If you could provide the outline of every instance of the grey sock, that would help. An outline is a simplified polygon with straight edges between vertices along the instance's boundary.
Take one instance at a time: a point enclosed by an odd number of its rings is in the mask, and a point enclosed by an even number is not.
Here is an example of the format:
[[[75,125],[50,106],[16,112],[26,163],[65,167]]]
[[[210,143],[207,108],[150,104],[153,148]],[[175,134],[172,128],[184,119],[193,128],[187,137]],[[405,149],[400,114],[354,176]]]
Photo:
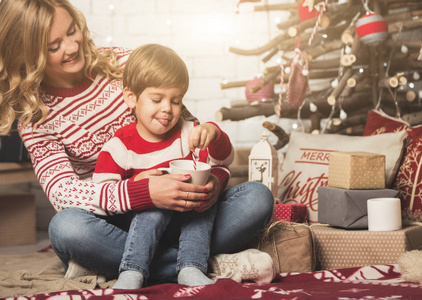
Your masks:
[[[212,280],[213,279],[208,278],[203,272],[198,269],[194,267],[185,267],[179,272],[178,277],[178,283],[183,285],[192,286],[208,285],[216,283]]]
[[[140,289],[143,285],[144,278],[142,274],[139,272],[131,270],[127,270],[120,273],[118,279],[112,288],[115,289]]]

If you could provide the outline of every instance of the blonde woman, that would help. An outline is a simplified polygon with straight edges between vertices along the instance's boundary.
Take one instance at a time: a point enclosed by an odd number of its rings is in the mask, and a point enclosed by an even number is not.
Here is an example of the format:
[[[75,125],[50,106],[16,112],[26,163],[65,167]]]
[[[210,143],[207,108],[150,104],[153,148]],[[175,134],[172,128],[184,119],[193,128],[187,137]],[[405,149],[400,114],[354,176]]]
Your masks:
[[[133,114],[124,102],[121,82],[122,70],[131,51],[123,48],[97,49],[90,37],[84,16],[66,0],[1,0],[0,8],[0,135],[8,134],[14,120],[18,118],[20,134],[30,155],[37,178],[57,213],[50,223],[49,232],[52,247],[63,263],[67,278],[77,277],[90,270],[99,271],[116,277],[124,250],[131,211],[140,211],[155,207],[179,211],[186,211],[216,203],[218,208],[211,240],[211,254],[230,253],[239,249],[264,227],[270,219],[273,201],[272,194],[265,186],[255,182],[245,183],[224,191],[229,176],[211,177],[206,186],[187,184],[185,175],[173,175],[153,176],[137,181],[129,179],[111,183],[95,183],[91,180],[98,154],[103,146],[114,134],[116,130],[135,121]],[[176,266],[177,248],[170,244],[161,243],[152,263],[150,279],[171,282],[177,282]],[[189,119],[190,114],[184,109],[181,115]]]

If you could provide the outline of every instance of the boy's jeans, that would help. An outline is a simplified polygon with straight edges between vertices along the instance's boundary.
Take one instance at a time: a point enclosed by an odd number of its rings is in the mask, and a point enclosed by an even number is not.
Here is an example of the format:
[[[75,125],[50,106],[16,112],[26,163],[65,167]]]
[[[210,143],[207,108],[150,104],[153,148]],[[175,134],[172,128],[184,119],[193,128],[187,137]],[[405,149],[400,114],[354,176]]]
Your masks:
[[[205,274],[207,272],[208,260],[210,252],[210,242],[214,219],[217,211],[217,205],[213,205],[211,208],[201,213],[194,211],[180,213],[169,210],[154,208],[134,214],[131,223],[126,242],[122,261],[120,265],[120,272],[126,270],[134,270],[143,274],[144,278],[149,278],[149,267],[151,262],[158,247],[159,242],[163,233],[173,216],[177,216],[180,223],[181,231],[179,241],[179,248],[176,268],[178,273],[183,268],[188,266],[197,268]]]

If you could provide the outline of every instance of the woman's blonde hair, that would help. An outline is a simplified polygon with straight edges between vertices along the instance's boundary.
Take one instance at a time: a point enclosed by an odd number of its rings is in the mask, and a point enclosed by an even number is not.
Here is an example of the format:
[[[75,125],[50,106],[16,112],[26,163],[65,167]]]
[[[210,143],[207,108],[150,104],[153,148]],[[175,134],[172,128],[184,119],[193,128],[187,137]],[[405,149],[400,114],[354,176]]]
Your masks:
[[[14,120],[18,118],[23,126],[31,122],[35,126],[43,121],[47,115],[47,109],[40,97],[40,85],[43,79],[48,52],[47,48],[49,31],[52,24],[55,11],[55,7],[61,7],[67,10],[83,34],[83,48],[85,59],[85,75],[90,78],[94,74],[100,74],[112,79],[121,78],[122,74],[121,69],[115,65],[116,56],[115,52],[110,50],[100,53],[90,37],[85,18],[81,12],[71,5],[68,0],[1,0],[0,5],[0,136],[8,133]]]
[[[176,87],[181,89],[183,94],[185,94],[189,85],[189,77],[187,68],[184,62],[174,50],[164,46],[156,44],[146,44],[134,50],[129,57],[123,72],[123,86],[130,89],[138,98],[145,88],[150,87]]]

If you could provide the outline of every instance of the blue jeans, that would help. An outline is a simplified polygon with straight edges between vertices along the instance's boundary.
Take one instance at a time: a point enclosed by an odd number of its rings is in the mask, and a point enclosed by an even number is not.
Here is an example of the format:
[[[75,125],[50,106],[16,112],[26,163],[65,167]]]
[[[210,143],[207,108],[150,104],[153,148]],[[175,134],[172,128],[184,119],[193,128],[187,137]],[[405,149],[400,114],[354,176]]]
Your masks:
[[[107,217],[99,217],[88,211],[70,208],[61,211],[54,216],[50,223],[49,230],[50,240],[52,247],[67,269],[69,259],[73,259],[83,265],[107,274],[116,278],[123,255],[129,227],[127,223],[128,218],[124,215],[119,215]],[[217,212],[214,222],[214,226],[211,238],[210,254],[232,253],[240,250],[269,223],[273,209],[273,197],[271,191],[263,184],[256,182],[246,182],[226,190],[220,197],[217,207]],[[178,249],[177,240],[171,239],[176,235],[171,232],[177,228],[170,224],[164,233],[150,266],[150,282],[177,282],[177,273],[176,268]]]
[[[217,206],[215,205],[209,209],[201,213],[194,211],[179,213],[175,211],[155,208],[140,212],[135,212],[134,211],[125,245],[125,249],[119,270],[121,272],[125,270],[134,270],[140,272],[145,278],[149,278],[149,267],[165,229],[174,215],[179,217],[181,231],[179,241],[179,250],[177,260],[177,272],[186,267],[194,267],[205,273],[207,272],[211,236],[214,220],[217,210]]]

